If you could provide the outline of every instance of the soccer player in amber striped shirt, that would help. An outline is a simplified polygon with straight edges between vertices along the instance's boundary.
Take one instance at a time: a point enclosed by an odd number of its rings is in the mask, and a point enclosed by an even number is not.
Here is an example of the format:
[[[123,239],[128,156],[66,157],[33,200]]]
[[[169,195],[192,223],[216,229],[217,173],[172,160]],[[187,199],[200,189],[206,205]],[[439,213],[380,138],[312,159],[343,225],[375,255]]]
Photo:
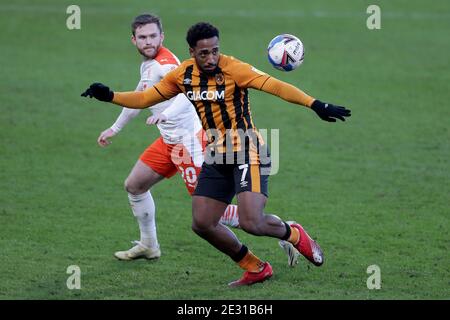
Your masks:
[[[142,92],[113,92],[105,85],[98,83],[93,84],[81,95],[95,98],[131,108],[144,108],[168,99],[180,93],[184,93],[194,106],[213,148],[212,157],[206,157],[193,198],[193,220],[192,227],[195,232],[219,250],[226,254],[246,271],[241,278],[230,283],[231,286],[247,285],[266,280],[272,276],[273,270],[269,263],[260,259],[241,243],[230,229],[218,222],[225,209],[235,195],[237,196],[240,227],[247,232],[259,236],[268,236],[291,242],[300,253],[316,266],[322,265],[324,261],[322,249],[306,232],[299,223],[287,223],[275,215],[265,214],[263,210],[268,196],[268,180],[267,161],[262,161],[263,151],[266,147],[252,120],[248,95],[248,89],[252,88],[270,93],[290,102],[308,107],[315,111],[321,119],[332,122],[350,116],[350,110],[342,107],[324,103],[308,95],[296,87],[276,79],[256,69],[250,65],[228,56],[219,53],[219,30],[208,23],[197,23],[188,30],[187,37],[191,59],[186,60],[177,68],[167,74],[158,84]]]

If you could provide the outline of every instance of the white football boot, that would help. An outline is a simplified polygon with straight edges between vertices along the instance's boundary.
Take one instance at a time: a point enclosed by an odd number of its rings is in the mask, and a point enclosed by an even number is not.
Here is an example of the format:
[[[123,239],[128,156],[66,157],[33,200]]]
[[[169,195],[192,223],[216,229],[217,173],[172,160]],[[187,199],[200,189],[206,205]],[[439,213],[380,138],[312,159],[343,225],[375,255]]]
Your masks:
[[[297,250],[293,244],[287,241],[281,240],[279,242],[279,246],[283,249],[288,257],[288,265],[291,267],[295,267],[298,263],[298,258],[300,255],[299,251]],[[297,222],[294,221],[285,221],[290,225]]]
[[[288,257],[288,265],[291,267],[295,267],[298,263],[298,258],[300,255],[300,254],[296,248],[295,249],[294,245],[287,241],[281,240],[279,242],[279,246],[283,249]]]
[[[133,241],[131,242],[135,245],[130,249],[125,251],[119,251],[114,253],[114,255],[117,259],[127,261],[133,260],[141,258],[150,259],[156,259],[160,257],[161,256],[161,252],[159,248],[149,248],[145,246],[139,241]]]

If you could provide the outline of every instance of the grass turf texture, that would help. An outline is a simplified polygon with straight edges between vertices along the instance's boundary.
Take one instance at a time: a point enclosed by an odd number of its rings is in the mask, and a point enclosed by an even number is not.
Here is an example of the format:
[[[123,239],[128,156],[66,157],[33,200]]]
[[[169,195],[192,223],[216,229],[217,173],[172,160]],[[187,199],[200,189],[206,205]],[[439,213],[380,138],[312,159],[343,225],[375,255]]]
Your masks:
[[[449,127],[449,50],[450,6],[448,1],[259,1],[215,1],[207,6],[202,1],[134,2],[116,1],[77,1],[82,11],[81,30],[66,30],[68,1],[18,1],[0,4],[1,53],[0,102],[1,174],[0,185],[0,299],[416,299],[449,299]],[[164,181],[152,190],[157,206],[157,223],[163,255],[160,261],[117,262],[112,255],[114,251],[129,248],[129,240],[138,238],[138,228],[129,208],[123,182],[140,153],[157,137],[157,129],[144,126],[145,112],[129,124],[107,149],[96,146],[97,135],[114,122],[120,108],[79,97],[90,82],[102,81],[118,91],[134,89],[139,77],[139,57],[130,42],[129,23],[135,15],[150,11],[162,16],[166,37],[165,44],[183,60],[188,57],[185,36],[187,27],[205,19],[220,27],[222,52],[248,62],[280,79],[294,84],[320,99],[349,107],[354,115],[347,123],[329,124],[321,121],[313,112],[253,90],[250,95],[255,124],[260,128],[280,129],[280,170],[270,181],[270,197],[266,211],[301,222],[324,249],[326,261],[322,268],[309,267],[303,258],[296,269],[290,269],[275,239],[254,237],[238,231],[238,236],[259,256],[270,261],[274,268],[274,277],[269,282],[235,290],[227,289],[226,283],[241,276],[241,269],[190,230],[191,202],[179,177]],[[278,33],[291,33],[300,37],[306,46],[305,62],[296,72],[284,73],[272,69],[266,59],[266,45]],[[366,7],[377,3],[382,9],[382,30],[371,31],[366,28]],[[374,263],[381,267],[382,290],[368,290],[366,268]],[[70,264],[81,267],[81,290],[68,290],[66,269]]]

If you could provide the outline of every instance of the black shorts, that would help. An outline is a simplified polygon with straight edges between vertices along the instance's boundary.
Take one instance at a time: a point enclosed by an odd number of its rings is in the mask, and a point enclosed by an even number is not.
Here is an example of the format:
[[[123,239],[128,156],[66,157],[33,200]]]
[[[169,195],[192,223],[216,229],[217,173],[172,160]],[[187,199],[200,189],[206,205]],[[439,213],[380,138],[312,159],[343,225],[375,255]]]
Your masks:
[[[224,164],[219,164],[215,163],[211,164],[204,162],[199,176],[197,185],[193,195],[209,197],[225,203],[230,204],[235,195],[245,191],[258,192],[268,197],[268,180],[270,172],[270,163],[263,164],[259,163],[254,164],[250,163]]]

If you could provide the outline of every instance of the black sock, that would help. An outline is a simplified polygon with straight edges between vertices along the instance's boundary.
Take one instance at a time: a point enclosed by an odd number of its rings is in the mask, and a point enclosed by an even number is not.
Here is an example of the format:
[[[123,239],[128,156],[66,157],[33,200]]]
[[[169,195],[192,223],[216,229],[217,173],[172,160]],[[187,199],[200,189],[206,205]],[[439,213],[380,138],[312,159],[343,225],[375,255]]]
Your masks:
[[[233,257],[230,257],[236,262],[238,262],[242,260],[248,252],[249,251],[247,247],[244,245],[243,244],[239,252]]]
[[[280,239],[286,241],[287,241],[291,235],[291,229],[290,225],[285,222],[282,222],[285,224],[286,230],[286,234]]]

